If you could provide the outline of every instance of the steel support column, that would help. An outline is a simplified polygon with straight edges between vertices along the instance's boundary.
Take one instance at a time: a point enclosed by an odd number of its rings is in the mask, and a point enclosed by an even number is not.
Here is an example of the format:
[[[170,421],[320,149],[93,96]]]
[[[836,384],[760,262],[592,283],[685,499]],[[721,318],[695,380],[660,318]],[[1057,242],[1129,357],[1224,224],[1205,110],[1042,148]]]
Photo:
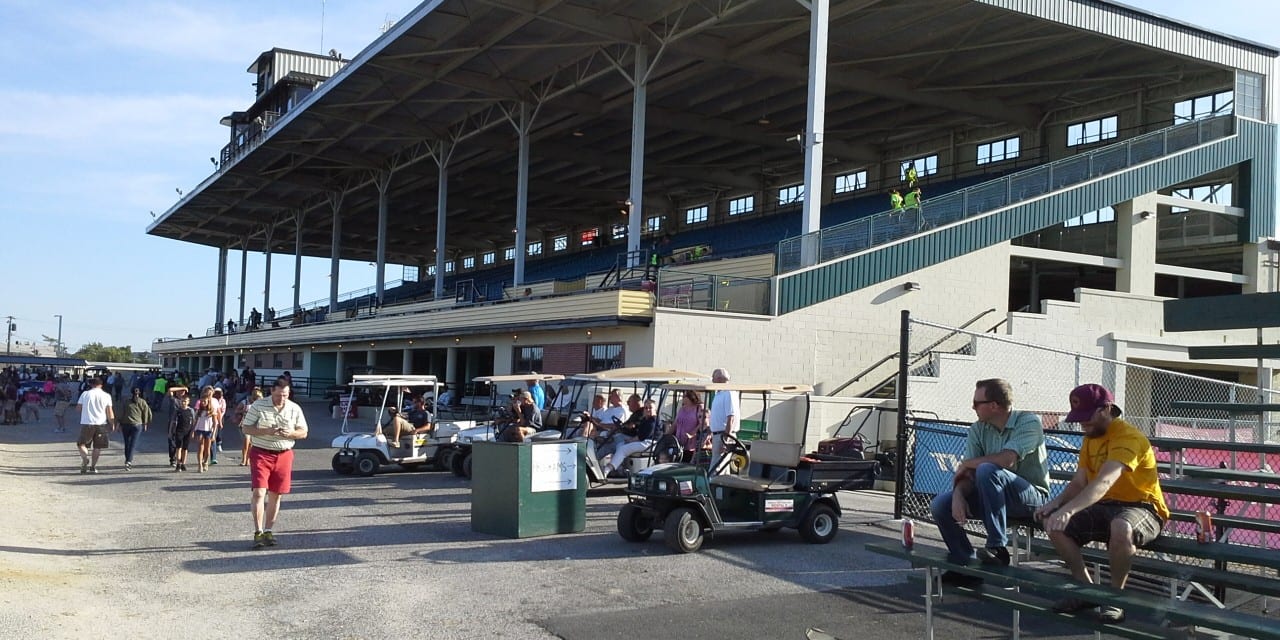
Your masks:
[[[226,292],[227,285],[226,276],[229,248],[225,246],[219,248],[218,255],[217,294],[215,316],[215,333],[222,333],[225,329],[225,314]]]
[[[295,256],[294,271],[293,294],[293,308],[295,312],[299,311],[300,303],[300,287],[302,260],[302,232],[305,219],[305,211],[300,209],[296,212],[294,218],[296,227],[295,232]]]
[[[633,102],[628,227],[627,248],[629,254],[628,267],[639,267],[639,256],[634,252],[639,251],[641,242],[641,220],[643,216],[644,166],[646,116],[645,112],[647,101],[648,51],[646,45],[636,45],[633,76]],[[602,229],[602,233],[609,234],[609,229]]]
[[[518,122],[514,122],[518,133],[518,170],[516,190],[516,229],[513,286],[523,286],[525,279],[525,266],[527,235],[528,185],[529,165],[529,135],[532,124],[532,120],[528,104],[522,102],[519,107]]]
[[[392,171],[383,171],[375,175],[374,182],[379,194],[378,203],[378,218],[376,258],[375,293],[375,299],[378,306],[384,303],[387,232],[389,210],[389,188],[392,175]]]
[[[825,116],[829,0],[809,0],[807,4],[811,14],[809,48],[808,91],[806,110],[806,126],[804,138],[804,198],[802,206],[802,234],[806,234],[802,243],[802,265],[816,264],[818,253],[817,238],[813,234],[821,228],[821,218],[823,150],[822,144]]]
[[[240,278],[239,313],[237,324],[240,330],[244,330],[245,320],[246,292],[247,268],[247,257],[249,252],[248,243],[242,240],[242,256]]]
[[[330,191],[328,197],[332,216],[331,247],[330,288],[328,311],[331,315],[337,311],[339,288],[340,256],[341,244],[341,210],[344,194],[340,191]]]
[[[447,202],[448,160],[452,150],[451,146],[447,148],[445,143],[439,143],[435,157],[438,167],[437,229],[435,254],[436,252],[433,299],[440,300],[444,295],[444,268],[446,248],[445,248],[447,213]]]
[[[270,294],[273,241],[275,227],[275,221],[273,220],[266,228],[264,244],[264,255],[265,259],[264,276],[264,288],[263,292],[264,298],[262,314],[266,315],[270,306]]]

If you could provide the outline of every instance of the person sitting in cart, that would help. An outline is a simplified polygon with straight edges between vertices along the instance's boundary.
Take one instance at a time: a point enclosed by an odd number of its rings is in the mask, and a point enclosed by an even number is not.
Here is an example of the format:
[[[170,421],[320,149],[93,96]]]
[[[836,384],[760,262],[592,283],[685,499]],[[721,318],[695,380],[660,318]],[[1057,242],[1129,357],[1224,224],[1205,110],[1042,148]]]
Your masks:
[[[643,451],[652,445],[659,432],[657,425],[656,404],[654,400],[647,400],[643,405],[638,416],[634,415],[620,427],[614,441],[615,446],[608,464],[603,465],[602,470],[606,476],[620,470],[622,466],[630,455]],[[640,397],[633,394],[632,399],[638,403]]]
[[[408,420],[413,427],[415,433],[430,432],[433,428],[433,416],[426,407],[425,397],[417,395],[412,398],[412,407],[404,417]]]
[[[598,434],[602,435],[614,428],[615,417],[619,422],[626,418],[626,411],[622,404],[621,395],[616,389],[610,392],[608,404],[604,395],[600,394],[595,395],[593,399],[592,410],[588,412],[583,412],[583,427],[582,436],[588,438],[595,438]]]
[[[423,427],[417,428],[407,419],[401,415],[399,410],[393,406],[386,406],[386,412],[390,415],[390,420],[383,428],[383,433],[388,439],[388,446],[393,447],[403,446],[400,438],[407,438],[410,447],[412,443],[412,436],[421,433],[429,433],[433,427],[429,422]]]
[[[597,459],[602,461],[605,456],[612,454],[617,447],[628,442],[628,433],[634,434],[639,423],[644,417],[641,395],[633,393],[628,397],[627,404],[630,414],[624,422],[615,416],[611,416],[612,425],[601,425],[608,430],[602,430],[597,439],[598,445],[596,449]]]
[[[500,433],[500,439],[507,442],[522,442],[535,433],[542,430],[541,412],[534,407],[534,402],[531,396],[523,390],[514,391],[513,402],[513,421]]]

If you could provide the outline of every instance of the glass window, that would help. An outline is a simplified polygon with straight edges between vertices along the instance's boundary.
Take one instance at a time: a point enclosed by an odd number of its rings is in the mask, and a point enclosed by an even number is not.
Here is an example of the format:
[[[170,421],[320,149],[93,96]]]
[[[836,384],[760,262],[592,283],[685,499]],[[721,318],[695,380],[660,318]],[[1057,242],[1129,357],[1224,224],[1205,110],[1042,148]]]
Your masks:
[[[568,247],[568,235],[561,235],[553,238],[553,251],[557,252],[566,250]]]
[[[611,238],[615,240],[626,238],[628,229],[626,224],[618,223],[611,226]]]
[[[490,251],[482,254],[482,265],[491,265],[495,264],[496,260],[496,252]]]
[[[259,369],[264,368],[264,356],[267,354],[259,353],[255,353],[253,357],[253,369]]]
[[[581,232],[580,237],[580,245],[586,247],[595,245],[599,234],[599,228],[591,228]]]
[[[300,370],[304,369],[304,353],[296,350],[292,355],[290,368]]]
[[[937,154],[920,158],[909,160],[902,163],[900,167],[900,180],[907,181],[907,168],[914,166],[916,171],[917,177],[922,177],[938,173],[939,156]]]
[[[1063,226],[1072,227],[1114,221],[1114,209],[1108,206],[1071,219],[1065,222]]]
[[[752,212],[754,209],[754,195],[749,195],[740,198],[732,199],[729,203],[728,212],[730,216],[740,215]]]
[[[420,272],[419,267],[406,265],[402,269],[402,280],[406,282],[414,282],[418,281]]]
[[[653,216],[646,219],[646,231],[649,233],[654,233],[661,230],[663,218],[660,216]]]
[[[527,255],[534,256],[541,255],[543,250],[543,246],[541,241],[533,242],[527,243],[526,247]]]
[[[503,250],[504,261],[513,261],[515,256],[515,247],[508,247]]]
[[[455,270],[455,262],[451,260],[444,263],[444,270],[446,274],[451,273]]]
[[[462,259],[462,263],[463,269],[473,269],[475,266],[475,256],[467,256]]]
[[[590,344],[587,366],[587,372],[594,372],[620,368],[624,365],[623,344]]]
[[[804,184],[792,185],[778,189],[778,206],[783,206],[802,202],[804,199]]]
[[[435,276],[436,272],[436,266],[434,265],[429,265],[426,270],[428,276]]]
[[[686,224],[696,224],[708,221],[709,207],[705,205],[697,207],[691,208],[686,210]]]
[[[835,182],[834,193],[838,194],[850,192],[867,188],[867,173],[865,170],[837,176]]]
[[[1241,116],[1262,121],[1264,113],[1264,86],[1262,76],[1249,72],[1237,70],[1234,96],[1236,100],[1235,112]]]
[[[1067,137],[1066,146],[1070,147],[1089,144],[1104,140],[1116,138],[1118,134],[1118,116],[1113,115],[1098,119],[1071,124],[1067,128]]]
[[[543,361],[544,347],[540,346],[523,346],[513,349],[512,372],[522,373],[534,371],[542,371],[544,368]]]
[[[977,158],[976,163],[980,165],[1018,158],[1020,151],[1020,137],[1014,137],[1007,139],[979,144],[977,148]]]
[[[284,369],[284,352],[276,352],[270,355],[272,356],[271,360],[273,369]]]
[[[1181,101],[1174,104],[1174,125],[1199,119],[1229,114],[1234,111],[1234,92],[1226,91],[1197,97]]]

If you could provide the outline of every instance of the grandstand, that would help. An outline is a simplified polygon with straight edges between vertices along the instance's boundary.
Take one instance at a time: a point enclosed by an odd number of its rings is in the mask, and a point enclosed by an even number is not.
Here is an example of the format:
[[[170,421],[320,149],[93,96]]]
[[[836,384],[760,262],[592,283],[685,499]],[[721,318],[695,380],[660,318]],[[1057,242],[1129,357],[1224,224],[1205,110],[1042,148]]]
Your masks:
[[[305,97],[223,153],[224,163],[148,228],[148,233],[216,249],[219,287],[211,328],[153,344],[169,368],[254,366],[260,373],[289,368],[315,379],[340,378],[353,363],[437,375],[450,382],[523,370],[569,374],[621,365],[733,370],[741,380],[801,382],[854,395],[866,390],[844,383],[897,349],[900,310],[947,325],[1014,333],[1020,340],[1249,382],[1254,370],[1229,363],[1188,364],[1186,344],[1252,342],[1238,331],[1164,336],[1159,303],[1165,298],[1276,290],[1271,236],[1276,224],[1277,50],[1102,0],[936,0],[925,5],[884,0],[685,2],[557,2],[429,0],[349,61],[343,61]],[[331,289],[325,301],[281,303],[275,326],[224,335],[229,253],[263,251],[331,259]],[[370,289],[338,292],[339,259],[374,261],[379,277]],[[272,49],[254,64],[283,78],[321,68],[303,54]],[[910,191],[906,167],[916,169],[922,205],[893,211],[890,190]],[[420,276],[384,285],[387,265],[404,265]]]

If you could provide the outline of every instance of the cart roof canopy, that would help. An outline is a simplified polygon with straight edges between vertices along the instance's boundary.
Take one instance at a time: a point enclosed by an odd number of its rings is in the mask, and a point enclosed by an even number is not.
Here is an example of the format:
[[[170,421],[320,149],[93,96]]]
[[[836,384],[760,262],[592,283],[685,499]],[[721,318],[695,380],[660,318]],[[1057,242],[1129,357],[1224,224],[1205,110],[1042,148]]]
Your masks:
[[[437,378],[433,375],[383,375],[364,374],[352,376],[349,386],[376,387],[417,386],[432,386],[437,384]]]
[[[572,376],[569,380],[588,382],[672,382],[682,380],[709,380],[710,376],[706,374],[697,372],[649,367],[628,367]]]
[[[697,392],[714,391],[735,391],[749,393],[772,393],[803,394],[812,392],[814,387],[804,384],[756,384],[742,383],[683,382],[665,385],[662,388],[669,391],[693,391]]]
[[[482,376],[474,378],[473,382],[495,383],[514,382],[524,382],[530,380],[535,380],[543,382],[553,382],[563,380],[565,376],[557,374],[511,374],[509,375],[496,375]]]

